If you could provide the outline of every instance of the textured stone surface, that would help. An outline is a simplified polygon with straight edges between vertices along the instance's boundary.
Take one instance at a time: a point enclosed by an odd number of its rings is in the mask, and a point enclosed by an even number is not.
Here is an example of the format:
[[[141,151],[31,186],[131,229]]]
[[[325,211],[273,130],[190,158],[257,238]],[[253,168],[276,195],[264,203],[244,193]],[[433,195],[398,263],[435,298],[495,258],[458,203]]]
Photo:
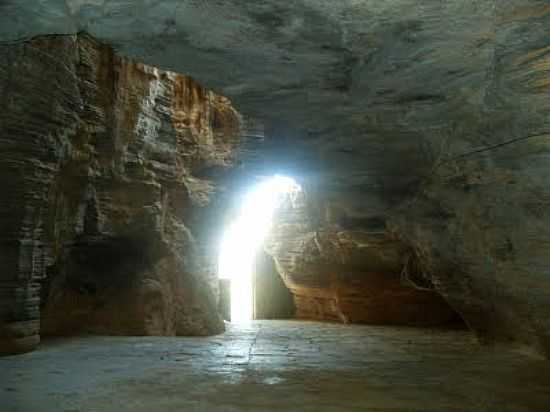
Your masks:
[[[189,74],[233,98],[243,112],[263,119],[272,138],[248,147],[243,162],[252,174],[275,170],[298,175],[304,186],[316,191],[316,200],[330,217],[326,222],[339,226],[338,231],[367,231],[389,224],[392,236],[414,251],[415,281],[430,284],[443,294],[481,336],[503,340],[514,339],[550,352],[548,217],[546,212],[550,187],[546,177],[549,146],[549,85],[550,9],[547,0],[475,0],[453,1],[429,0],[302,0],[290,2],[225,0],[193,1],[49,0],[39,3],[9,0],[0,4],[0,39],[14,41],[41,33],[70,33],[83,29],[115,46],[117,50],[158,66]],[[533,134],[541,137],[520,140]],[[34,293],[32,287],[20,293]]]
[[[443,324],[455,320],[456,314],[440,295],[432,290],[420,289],[404,279],[402,274],[410,253],[403,243],[388,238],[386,231],[374,232],[355,230],[342,230],[326,221],[319,222],[311,217],[316,215],[311,201],[303,190],[289,195],[275,216],[273,228],[266,242],[266,249],[273,257],[286,285],[293,294],[298,318],[339,321],[346,323],[429,325]]]
[[[240,138],[242,120],[228,100],[203,88],[188,77],[162,71],[115,56],[111,48],[84,36],[65,36],[39,39],[20,45],[2,46],[0,50],[1,126],[0,166],[3,188],[0,217],[2,244],[0,263],[0,352],[26,351],[38,342],[38,333],[63,335],[86,332],[139,335],[207,334],[223,331],[223,324],[217,313],[217,278],[210,265],[205,263],[197,227],[189,226],[199,210],[207,206],[216,187],[214,181],[198,176],[206,171],[230,166],[233,148]],[[39,328],[40,303],[42,324]]]
[[[33,353],[0,359],[0,409],[8,411],[120,411],[147,412],[152,410],[173,411],[282,411],[438,411],[468,412],[489,411],[522,412],[547,412],[550,399],[550,363],[505,350],[497,352],[477,344],[468,332],[429,329],[363,326],[297,322],[263,321],[247,326],[230,326],[224,335],[205,338],[157,338],[97,337],[62,339],[49,342]]]

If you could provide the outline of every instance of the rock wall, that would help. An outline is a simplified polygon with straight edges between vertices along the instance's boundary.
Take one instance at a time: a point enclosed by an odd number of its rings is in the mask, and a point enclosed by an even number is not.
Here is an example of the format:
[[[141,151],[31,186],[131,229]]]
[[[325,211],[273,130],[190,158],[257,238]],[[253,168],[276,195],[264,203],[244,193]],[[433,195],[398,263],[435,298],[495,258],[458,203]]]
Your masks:
[[[159,70],[116,56],[112,49],[86,36],[43,37],[29,42],[0,47],[0,174],[3,188],[0,206],[0,354],[31,350],[39,341],[39,334],[101,333],[142,335],[209,334],[223,331],[223,323],[217,312],[217,278],[205,260],[204,248],[200,241],[200,227],[188,225],[208,204],[216,188],[216,182],[203,177],[211,170],[229,168],[235,144],[240,140],[242,119],[228,100],[203,88],[188,77]]]
[[[319,219],[319,206],[313,195],[309,200],[306,192],[302,191],[288,196],[276,215],[274,226],[266,243],[266,249],[274,257],[278,269],[294,298],[297,318],[337,321],[350,323],[420,325],[424,326],[444,324],[455,320],[456,314],[441,296],[428,288],[420,289],[402,277],[410,252],[402,242],[389,238],[386,231],[345,229],[324,218]]]
[[[461,121],[438,136],[429,136],[427,148],[430,170],[424,177],[417,192],[393,212],[390,227],[396,236],[414,248],[423,273],[457,310],[483,341],[509,343],[533,348],[546,356],[550,356],[550,218],[549,214],[550,184],[547,175],[550,162],[550,64],[547,29],[550,16],[550,8],[542,2],[530,2],[522,7],[509,6],[500,12],[497,22],[497,42],[487,68],[484,87],[469,90],[468,101],[476,103],[461,110]]]

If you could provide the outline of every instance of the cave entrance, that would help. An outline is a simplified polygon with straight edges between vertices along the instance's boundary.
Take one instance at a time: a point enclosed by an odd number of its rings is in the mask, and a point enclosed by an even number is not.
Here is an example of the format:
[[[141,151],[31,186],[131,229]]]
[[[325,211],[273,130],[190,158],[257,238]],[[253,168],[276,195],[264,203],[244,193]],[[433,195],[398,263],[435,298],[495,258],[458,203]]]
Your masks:
[[[286,194],[300,189],[299,185],[290,177],[275,175],[252,188],[244,197],[236,219],[228,226],[223,235],[218,263],[218,270],[219,278],[230,282],[230,318],[232,322],[245,322],[254,319],[254,284],[253,277],[256,258],[266,236],[270,229],[274,212]]]

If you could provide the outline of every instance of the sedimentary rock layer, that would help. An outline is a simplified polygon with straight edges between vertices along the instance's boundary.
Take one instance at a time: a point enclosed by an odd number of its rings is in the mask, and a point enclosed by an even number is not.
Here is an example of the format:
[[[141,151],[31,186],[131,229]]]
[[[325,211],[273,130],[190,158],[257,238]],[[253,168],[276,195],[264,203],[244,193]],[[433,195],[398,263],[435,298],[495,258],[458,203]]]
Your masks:
[[[208,203],[216,187],[215,182],[197,177],[206,170],[230,167],[233,149],[240,138],[242,119],[227,99],[203,88],[189,77],[160,70],[116,56],[112,49],[86,36],[54,36],[0,48],[0,84],[1,94],[0,163],[2,191],[0,206],[1,243],[0,274],[0,352],[15,352],[28,350],[38,344],[40,334],[70,334],[86,332],[145,335],[208,334],[223,331],[223,324],[216,310],[217,276],[203,260],[204,255],[197,231],[187,225]]]

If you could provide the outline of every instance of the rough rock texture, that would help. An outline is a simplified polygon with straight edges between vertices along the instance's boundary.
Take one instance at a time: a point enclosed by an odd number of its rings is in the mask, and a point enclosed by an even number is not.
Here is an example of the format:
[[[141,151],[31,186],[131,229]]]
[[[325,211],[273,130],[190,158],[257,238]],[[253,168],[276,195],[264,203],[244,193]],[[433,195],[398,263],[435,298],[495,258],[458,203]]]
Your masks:
[[[140,335],[208,334],[223,331],[223,323],[216,310],[217,277],[205,262],[197,228],[188,226],[200,209],[207,206],[216,182],[197,177],[206,171],[229,166],[233,149],[240,137],[241,118],[227,99],[204,89],[188,77],[159,70],[116,56],[111,48],[84,36],[64,36],[39,39],[23,44],[0,47],[0,88],[3,98],[0,104],[0,168],[3,186],[0,219],[2,242],[0,261],[0,352],[26,351],[38,343],[38,334],[69,334],[87,332]]]
[[[548,356],[550,348],[550,285],[548,277],[550,230],[548,211],[550,192],[546,176],[550,160],[549,145],[549,134],[518,145],[511,145],[451,161],[438,167],[414,199],[395,211],[392,223],[396,236],[414,247],[415,255],[421,270],[412,281],[422,283],[428,281],[460,312],[470,327],[485,341],[502,340],[531,345]]]
[[[243,160],[251,174],[284,171],[299,176],[304,186],[321,193],[316,199],[331,216],[327,221],[344,231],[370,232],[372,227],[389,225],[389,236],[402,241],[414,254],[415,280],[431,285],[446,297],[472,327],[486,338],[514,339],[550,353],[548,221],[546,210],[550,186],[546,173],[550,146],[549,87],[550,8],[546,0],[475,0],[453,1],[429,0],[300,0],[291,2],[224,0],[194,1],[47,0],[40,3],[7,0],[0,5],[0,40],[15,41],[41,33],[72,33],[83,29],[115,46],[117,50],[156,65],[188,74],[232,97],[243,113],[261,116],[272,138],[247,150],[249,157]]]
[[[388,238],[386,231],[372,232],[357,230],[340,230],[311,217],[316,215],[304,191],[298,191],[289,195],[277,213],[272,231],[266,243],[266,248],[273,257],[286,285],[293,294],[298,318],[339,321],[349,323],[424,325],[434,325],[448,323],[455,319],[455,313],[441,296],[432,290],[419,290],[411,283],[404,282],[402,274],[407,264],[408,252],[403,243]]]

